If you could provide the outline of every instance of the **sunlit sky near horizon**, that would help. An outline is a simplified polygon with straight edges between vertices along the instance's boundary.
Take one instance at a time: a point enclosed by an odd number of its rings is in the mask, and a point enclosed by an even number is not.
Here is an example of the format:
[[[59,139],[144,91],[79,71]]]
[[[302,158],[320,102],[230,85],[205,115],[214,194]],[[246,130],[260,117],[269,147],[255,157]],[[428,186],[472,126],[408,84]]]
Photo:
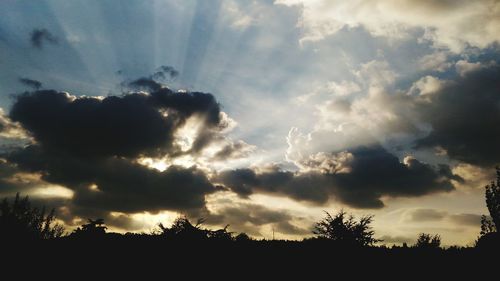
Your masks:
[[[88,218],[103,217],[112,231],[151,231],[158,222],[169,223],[182,213],[192,218],[205,217],[209,227],[230,226],[230,231],[246,232],[257,238],[270,238],[297,239],[310,236],[312,226],[324,213],[344,209],[356,215],[373,214],[375,235],[389,244],[414,241],[419,232],[440,234],[444,244],[471,245],[479,234],[480,216],[487,213],[484,201],[484,186],[493,179],[495,165],[500,163],[500,47],[500,2],[493,0],[460,1],[418,0],[270,0],[240,1],[232,0],[72,1],[56,0],[24,1],[5,0],[0,6],[0,198],[19,192],[56,209],[69,230]]]

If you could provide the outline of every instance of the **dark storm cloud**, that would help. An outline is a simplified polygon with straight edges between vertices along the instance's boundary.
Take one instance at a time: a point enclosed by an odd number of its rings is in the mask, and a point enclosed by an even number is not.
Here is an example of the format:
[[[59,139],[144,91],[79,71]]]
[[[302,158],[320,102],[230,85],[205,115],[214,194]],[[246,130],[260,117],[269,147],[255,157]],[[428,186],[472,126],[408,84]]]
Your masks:
[[[29,87],[35,90],[39,90],[42,86],[42,83],[36,80],[31,79],[27,78],[19,78],[19,82],[24,85]]]
[[[8,160],[24,171],[42,174],[43,180],[65,186],[73,190],[72,208],[74,213],[80,215],[97,215],[102,216],[103,212],[116,211],[124,212],[155,211],[166,209],[187,212],[194,212],[205,209],[205,195],[215,192],[217,188],[210,183],[204,173],[194,168],[184,168],[173,166],[162,172],[144,166],[124,158],[113,157],[103,158],[85,158],[75,157],[66,153],[45,152],[41,147],[34,145],[8,154]]]
[[[50,32],[46,29],[35,29],[31,32],[30,36],[30,40],[33,47],[40,49],[43,47],[44,43],[57,44],[58,44],[58,39]]]
[[[432,125],[432,132],[426,137],[416,142],[418,147],[443,147],[451,158],[468,163],[485,167],[489,167],[500,163],[500,133],[499,129],[500,119],[500,66],[495,65],[490,67],[485,67],[468,73],[454,82],[446,85],[439,91],[430,95],[430,101],[420,103],[419,108],[423,120]]]
[[[128,213],[143,211],[173,210],[189,214],[205,212],[205,195],[215,192],[219,189],[211,184],[205,174],[196,168],[186,168],[171,166],[163,172],[136,163],[136,158],[145,155],[156,156],[173,155],[180,152],[173,142],[175,131],[184,124],[187,118],[196,116],[206,130],[217,130],[221,125],[219,105],[211,94],[201,93],[179,93],[163,88],[150,94],[140,93],[132,93],[119,96],[109,96],[104,98],[86,97],[75,97],[68,94],[51,90],[28,92],[18,96],[10,112],[10,119],[18,122],[31,133],[36,143],[7,153],[3,155],[8,161],[23,171],[41,174],[43,180],[65,186],[74,191],[74,196],[68,205],[72,214],[84,217],[107,216],[112,211]]]
[[[174,210],[183,212],[203,209],[205,205],[205,195],[212,193],[217,190],[208,180],[204,173],[194,168],[189,169],[173,166],[162,172],[123,160],[108,160],[107,163],[103,163],[99,171],[95,171],[92,179],[100,191],[95,192],[87,188],[77,188],[74,198],[74,204],[84,207],[110,211],[117,211],[131,213],[146,210],[150,211],[169,210]]]
[[[449,167],[445,165],[434,167],[411,158],[406,159],[405,164],[401,163],[398,158],[388,152],[380,146],[362,147],[350,151],[354,157],[350,164],[350,173],[327,173],[311,172],[295,173],[281,170],[276,168],[268,171],[260,172],[250,169],[238,169],[220,173],[217,180],[241,196],[247,196],[255,192],[276,193],[288,196],[296,200],[312,202],[318,204],[323,204],[332,198],[356,208],[380,208],[384,206],[380,198],[384,196],[399,197],[419,196],[435,192],[446,192],[454,189],[451,180],[463,181],[460,177],[452,174]]]
[[[133,156],[153,150],[162,148],[170,143],[174,126],[173,120],[163,118],[158,109],[150,104],[149,96],[137,94],[133,94],[121,97],[108,97],[102,100],[94,98],[74,98],[64,93],[49,90],[24,94],[18,97],[10,112],[10,118],[21,123],[23,127],[32,133],[37,141],[47,150],[65,151],[71,154],[91,156]]]
[[[172,143],[174,133],[177,128],[183,125],[188,117],[195,115],[200,115],[207,128],[218,126],[220,121],[220,107],[211,94],[199,93],[176,93],[165,88],[150,94],[129,94],[121,96],[111,96],[101,99],[90,97],[73,97],[67,94],[50,90],[27,93],[18,96],[10,112],[10,118],[21,123],[24,128],[31,132],[44,149],[59,152],[63,152],[73,155],[100,157],[116,156],[133,157],[143,154],[156,155],[172,152],[175,148]]]
[[[185,119],[196,114],[203,114],[209,127],[218,126],[221,130],[222,123],[221,125],[220,106],[212,95],[207,93],[197,92],[174,92],[164,87],[162,90],[151,93],[151,95],[158,106],[172,108],[179,117]]]

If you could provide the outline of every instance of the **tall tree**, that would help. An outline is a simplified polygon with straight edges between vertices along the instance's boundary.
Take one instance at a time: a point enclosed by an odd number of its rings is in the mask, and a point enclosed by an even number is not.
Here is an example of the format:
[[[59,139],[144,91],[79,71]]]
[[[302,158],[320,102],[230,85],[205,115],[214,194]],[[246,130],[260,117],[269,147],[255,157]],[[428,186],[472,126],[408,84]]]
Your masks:
[[[500,228],[500,167],[496,167],[496,171],[497,177],[496,182],[492,181],[491,184],[486,186],[485,196],[486,198],[486,204],[488,209],[490,213],[491,218],[497,230]]]
[[[13,239],[18,240],[35,239],[51,239],[61,237],[65,231],[62,225],[56,223],[55,209],[48,212],[46,211],[45,207],[40,208],[36,207],[32,207],[28,196],[21,198],[18,192],[12,204],[6,197],[0,204],[0,238],[4,241],[3,239]]]

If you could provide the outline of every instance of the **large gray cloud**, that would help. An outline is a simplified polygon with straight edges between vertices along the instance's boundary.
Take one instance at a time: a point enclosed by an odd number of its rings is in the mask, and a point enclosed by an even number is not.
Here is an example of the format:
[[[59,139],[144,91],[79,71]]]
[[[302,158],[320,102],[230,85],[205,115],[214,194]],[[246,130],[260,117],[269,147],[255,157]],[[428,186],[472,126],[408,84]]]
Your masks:
[[[449,166],[441,165],[434,167],[409,157],[405,159],[405,163],[401,163],[398,158],[379,146],[361,147],[348,151],[352,154],[345,172],[327,172],[312,171],[297,173],[276,168],[259,172],[252,169],[241,169],[226,171],[219,174],[218,181],[242,196],[247,196],[256,192],[275,193],[287,196],[300,201],[307,201],[319,204],[324,204],[330,199],[335,199],[353,207],[362,208],[379,208],[383,207],[382,197],[386,196],[397,197],[401,196],[406,197],[426,195],[431,193],[452,191],[454,187],[451,180],[462,181],[462,179],[452,173]]]
[[[500,162],[500,134],[498,128],[500,121],[500,66],[494,65],[489,67],[481,67],[466,73],[452,82],[444,84],[440,90],[426,96],[426,100],[419,103],[418,109],[422,119],[432,125],[432,132],[426,137],[417,141],[417,147],[443,147],[451,158],[464,162],[485,167],[492,167]]]

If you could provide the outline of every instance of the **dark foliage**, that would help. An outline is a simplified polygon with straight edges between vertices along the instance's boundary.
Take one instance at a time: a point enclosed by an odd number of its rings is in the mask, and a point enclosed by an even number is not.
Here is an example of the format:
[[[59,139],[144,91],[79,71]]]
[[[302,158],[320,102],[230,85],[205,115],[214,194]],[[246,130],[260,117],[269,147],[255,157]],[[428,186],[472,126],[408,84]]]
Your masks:
[[[237,242],[245,242],[252,241],[252,239],[245,233],[241,233],[239,234],[233,238]]]
[[[160,229],[160,235],[164,236],[164,237],[172,239],[193,240],[203,240],[208,238],[206,230],[201,228],[200,226],[204,221],[203,219],[199,219],[195,225],[190,222],[188,218],[184,217],[178,217],[174,222],[171,227],[166,227],[161,223],[158,225]]]
[[[166,227],[161,223],[158,225],[160,230],[160,235],[165,237],[169,239],[189,241],[201,241],[211,239],[209,240],[224,241],[233,241],[233,233],[227,230],[229,225],[221,229],[215,230],[206,229],[200,226],[205,222],[204,218],[198,219],[197,223],[193,225],[190,220],[186,217],[178,217],[174,222],[171,227]]]
[[[483,215],[481,218],[481,229],[480,236],[476,242],[476,247],[482,249],[500,249],[500,235],[498,232],[500,225],[500,167],[496,167],[497,179],[485,187],[485,198],[486,204],[490,214],[490,216]]]
[[[481,229],[480,236],[483,236],[487,234],[496,232],[496,227],[492,220],[488,217],[484,215],[482,215],[481,218]]]
[[[439,249],[441,244],[441,238],[438,234],[434,235],[429,234],[425,233],[421,233],[418,237],[416,242],[414,246],[415,248],[424,249]]]
[[[210,231],[208,231],[208,237],[211,239],[219,241],[232,241],[236,238],[233,238],[233,233],[228,231],[227,228],[228,230],[229,225],[226,225],[224,228],[216,230]]]
[[[105,236],[107,227],[105,226],[104,221],[103,219],[95,219],[97,220],[88,219],[88,223],[84,224],[80,227],[79,227],[72,232],[71,236],[78,238],[85,238],[89,239],[101,238]]]
[[[490,214],[491,222],[487,217],[482,218],[481,228],[481,232],[483,235],[483,230],[485,231],[484,235],[489,232],[496,232],[500,227],[500,167],[497,167],[496,170],[497,177],[496,182],[491,181],[491,184],[486,186],[485,189],[486,204]]]
[[[6,241],[3,239],[27,240],[50,239],[61,237],[64,233],[64,228],[55,222],[56,218],[54,209],[48,212],[47,213],[45,207],[40,208],[31,206],[28,196],[21,198],[18,192],[12,204],[6,197],[0,204],[0,241]]]

